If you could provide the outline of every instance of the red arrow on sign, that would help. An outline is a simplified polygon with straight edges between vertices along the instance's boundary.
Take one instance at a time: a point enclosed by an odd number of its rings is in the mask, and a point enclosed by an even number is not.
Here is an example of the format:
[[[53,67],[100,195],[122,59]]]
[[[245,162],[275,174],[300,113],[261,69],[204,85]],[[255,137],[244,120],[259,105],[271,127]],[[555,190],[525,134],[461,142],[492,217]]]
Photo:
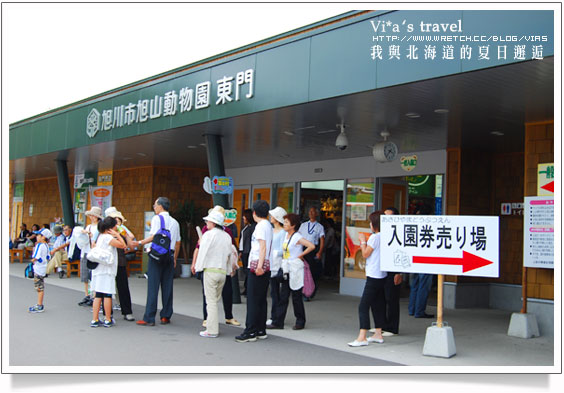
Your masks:
[[[470,253],[463,251],[462,258],[444,257],[429,257],[413,256],[413,263],[430,264],[457,265],[462,265],[463,273],[483,267],[488,265],[493,264],[493,262]]]
[[[554,181],[551,182],[546,184],[542,186],[541,187],[541,188],[551,192],[553,193],[554,191]]]

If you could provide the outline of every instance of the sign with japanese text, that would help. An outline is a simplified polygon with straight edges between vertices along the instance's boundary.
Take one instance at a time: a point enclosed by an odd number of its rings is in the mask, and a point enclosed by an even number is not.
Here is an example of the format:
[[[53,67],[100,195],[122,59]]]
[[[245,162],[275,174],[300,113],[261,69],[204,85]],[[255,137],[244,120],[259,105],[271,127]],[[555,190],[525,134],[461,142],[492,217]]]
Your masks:
[[[113,172],[114,171],[111,170],[107,171],[102,171],[98,172],[98,178],[97,185],[101,186],[105,186],[112,185]]]
[[[554,201],[553,197],[525,197],[524,234],[524,252],[523,261],[525,267],[544,268],[554,269]]]
[[[216,194],[231,194],[233,191],[233,180],[231,177],[219,176],[214,176],[211,181],[212,187],[212,192]]]
[[[433,216],[411,215],[381,215],[380,257],[382,270],[404,273],[419,273],[485,277],[499,277],[499,218],[494,216]]]
[[[112,205],[112,196],[113,186],[98,186],[96,187],[90,187],[90,191],[91,205],[100,207],[103,212]]]
[[[544,163],[542,164],[538,164],[537,179],[537,186],[538,184],[537,195],[540,196],[554,196],[554,163]]]
[[[93,139],[99,131],[107,131],[145,122],[162,117],[182,115],[208,108],[212,105],[224,105],[244,99],[251,99],[254,94],[254,68],[238,72],[234,75],[225,75],[217,81],[203,81],[193,86],[186,86],[178,90],[164,91],[161,95],[157,94],[153,97],[142,97],[136,102],[130,102],[126,105],[121,105],[102,109],[92,108],[86,119],[86,134]]]

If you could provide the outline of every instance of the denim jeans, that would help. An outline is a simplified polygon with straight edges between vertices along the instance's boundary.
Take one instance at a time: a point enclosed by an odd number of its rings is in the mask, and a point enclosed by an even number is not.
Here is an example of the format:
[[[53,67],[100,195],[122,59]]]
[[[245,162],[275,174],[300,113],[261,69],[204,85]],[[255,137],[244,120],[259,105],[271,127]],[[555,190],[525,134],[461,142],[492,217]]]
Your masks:
[[[427,303],[428,296],[431,288],[433,275],[428,274],[424,274],[416,273],[411,276],[412,281],[410,284],[411,288],[409,300],[409,304],[408,309],[409,315],[413,315],[417,317],[424,316]]]
[[[173,265],[174,263],[172,251],[170,252],[168,262],[161,263],[155,262],[150,256],[148,263],[148,284],[146,308],[143,320],[149,323],[154,323],[157,309],[158,291],[161,287],[162,309],[159,316],[162,318],[171,318],[173,311],[172,302],[173,304],[173,286],[174,270]]]

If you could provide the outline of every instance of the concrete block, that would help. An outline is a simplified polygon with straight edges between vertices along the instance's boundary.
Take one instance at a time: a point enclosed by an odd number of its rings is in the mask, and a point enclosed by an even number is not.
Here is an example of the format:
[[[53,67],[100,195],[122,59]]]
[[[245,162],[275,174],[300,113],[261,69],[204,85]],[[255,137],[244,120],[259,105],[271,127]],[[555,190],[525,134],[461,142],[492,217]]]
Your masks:
[[[427,329],[423,350],[423,355],[437,357],[450,358],[456,354],[456,349],[452,327],[448,326],[439,327],[437,326],[432,326]]]
[[[513,313],[511,317],[509,328],[507,334],[514,337],[525,338],[539,337],[540,336],[537,322],[535,314],[525,313],[527,314],[519,313]]]

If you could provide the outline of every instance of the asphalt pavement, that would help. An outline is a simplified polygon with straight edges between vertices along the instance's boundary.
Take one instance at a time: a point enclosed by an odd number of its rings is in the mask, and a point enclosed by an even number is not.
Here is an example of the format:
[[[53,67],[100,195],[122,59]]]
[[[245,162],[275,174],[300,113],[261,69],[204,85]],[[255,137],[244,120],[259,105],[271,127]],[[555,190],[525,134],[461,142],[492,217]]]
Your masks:
[[[313,301],[305,304],[307,321],[305,330],[292,331],[293,313],[290,305],[286,319],[286,328],[282,330],[268,330],[268,339],[247,343],[237,343],[234,339],[244,328],[220,324],[220,337],[211,339],[200,337],[202,314],[201,283],[194,278],[179,278],[174,280],[174,312],[171,324],[152,327],[141,327],[126,321],[116,312],[117,326],[110,328],[90,328],[91,308],[76,305],[83,298],[83,285],[76,276],[62,279],[52,275],[46,279],[45,312],[40,314],[29,314],[26,309],[37,302],[32,280],[23,277],[24,264],[10,264],[9,295],[9,366],[59,365],[66,366],[287,366],[301,367],[334,366],[331,370],[349,372],[359,366],[369,372],[384,372],[406,368],[392,366],[440,366],[429,368],[428,372],[445,372],[444,366],[527,366],[530,373],[535,371],[533,366],[554,366],[554,342],[552,337],[525,339],[506,336],[511,313],[506,311],[483,309],[445,310],[445,319],[453,329],[456,343],[456,355],[448,359],[421,355],[426,331],[434,320],[412,318],[407,315],[407,299],[401,298],[400,335],[386,338],[384,344],[371,344],[367,347],[349,348],[346,343],[353,340],[358,332],[358,298],[338,294],[337,285],[327,282]],[[142,317],[146,298],[146,279],[132,275],[129,279],[134,315],[138,319]],[[242,303],[233,305],[234,317],[244,324],[247,300],[242,296]],[[428,307],[428,312],[435,313],[435,307]],[[222,323],[223,313],[221,309],[219,315]],[[45,337],[38,342],[37,336]]]

